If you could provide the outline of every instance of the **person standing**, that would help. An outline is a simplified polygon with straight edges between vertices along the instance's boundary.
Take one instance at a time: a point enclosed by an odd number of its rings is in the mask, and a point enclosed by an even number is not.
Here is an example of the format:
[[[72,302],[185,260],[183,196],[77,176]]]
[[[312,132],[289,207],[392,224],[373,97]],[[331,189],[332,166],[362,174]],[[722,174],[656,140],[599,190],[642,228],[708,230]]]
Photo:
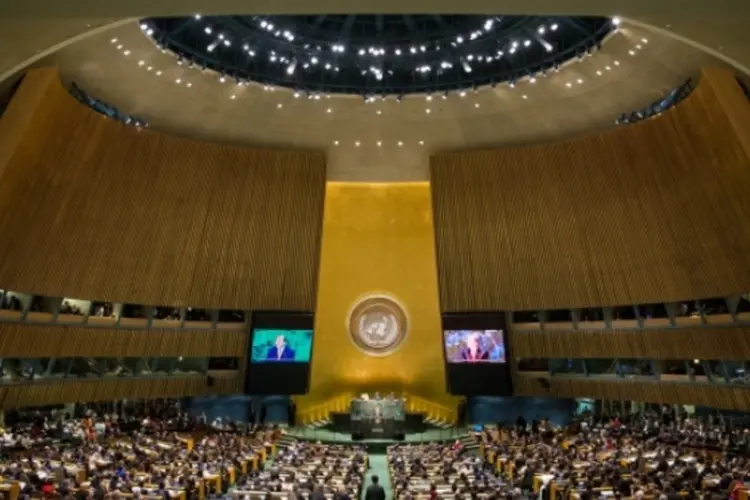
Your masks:
[[[385,500],[386,497],[384,488],[379,484],[379,478],[376,474],[371,477],[372,484],[367,487],[365,496],[365,500]]]

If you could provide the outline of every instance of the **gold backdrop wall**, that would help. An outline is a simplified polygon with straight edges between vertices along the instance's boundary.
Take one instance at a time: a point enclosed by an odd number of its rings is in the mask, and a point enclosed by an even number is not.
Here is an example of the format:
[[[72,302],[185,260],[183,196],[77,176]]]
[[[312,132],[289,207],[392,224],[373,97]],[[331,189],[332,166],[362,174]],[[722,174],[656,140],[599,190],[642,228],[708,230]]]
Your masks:
[[[429,183],[377,184],[328,182],[326,192],[311,377],[310,395],[300,399],[299,407],[303,410],[347,391],[406,391],[437,403],[449,403],[451,399],[445,391],[445,374],[441,338],[441,319],[439,307]],[[378,357],[366,354],[351,341],[347,319],[355,303],[370,295],[386,295],[396,300],[406,312],[408,329],[405,339],[393,354]]]

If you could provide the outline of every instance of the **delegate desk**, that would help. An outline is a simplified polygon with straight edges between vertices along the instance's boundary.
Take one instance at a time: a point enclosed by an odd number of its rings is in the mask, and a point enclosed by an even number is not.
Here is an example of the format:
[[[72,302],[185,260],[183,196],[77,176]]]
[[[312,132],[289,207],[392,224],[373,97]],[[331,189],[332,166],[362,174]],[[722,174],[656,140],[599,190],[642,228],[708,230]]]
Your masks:
[[[351,403],[350,419],[352,433],[362,438],[395,438],[399,435],[404,433],[405,423],[405,413],[403,400],[397,399],[370,400],[360,399],[354,399]]]

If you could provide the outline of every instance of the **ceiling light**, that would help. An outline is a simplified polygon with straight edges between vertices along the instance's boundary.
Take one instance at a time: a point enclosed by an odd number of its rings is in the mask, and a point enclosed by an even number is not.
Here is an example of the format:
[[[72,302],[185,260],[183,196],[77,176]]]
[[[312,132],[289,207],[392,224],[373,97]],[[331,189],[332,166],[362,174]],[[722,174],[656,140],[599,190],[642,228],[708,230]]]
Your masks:
[[[195,14],[194,17],[196,20],[200,20],[202,16],[200,15],[202,14]]]
[[[296,59],[295,59],[287,66],[286,71],[287,75],[291,75],[290,76],[294,74],[296,69],[297,63]]]
[[[566,85],[566,87],[570,88],[572,87],[572,83],[568,82],[564,85]]]
[[[148,29],[148,25],[144,23],[143,22],[140,26],[142,30],[144,30]]]
[[[428,114],[432,113],[431,112],[431,109],[429,108],[428,108],[424,111]]]
[[[527,40],[524,41],[524,47],[529,47],[531,45],[531,41],[527,39]]]
[[[223,76],[219,78],[220,83],[225,83],[226,81],[226,77]]]
[[[528,96],[524,94],[523,96],[522,94],[522,99],[527,99],[528,97]]]
[[[382,113],[382,111],[381,110],[377,110],[376,113],[377,115],[381,115]]]
[[[612,70],[611,69],[611,67],[607,65],[606,67],[605,65],[605,69],[608,71]]]
[[[161,76],[162,72],[161,70],[157,71],[156,74],[157,76]]]
[[[459,94],[460,97],[462,98],[466,96],[466,92],[464,91],[460,91]]]
[[[293,98],[298,98],[300,97],[300,93],[298,92],[294,92],[293,96],[295,97]]]
[[[552,24],[550,28],[552,31],[556,31],[558,28],[558,24],[554,23],[556,24]]]
[[[618,17],[613,17],[611,21],[614,26],[619,26],[621,23],[621,19]]]
[[[645,38],[642,38],[641,41],[642,43],[647,44],[648,42],[649,41]]]
[[[382,146],[382,141],[377,141],[377,146],[380,147]]]
[[[117,38],[112,38],[111,41],[112,45],[113,44],[117,42]]]
[[[596,72],[597,76],[601,76],[602,75],[602,71],[601,70],[597,70]]]
[[[210,27],[206,27],[204,30],[205,33],[210,35],[211,33],[212,35],[212,28]]]
[[[420,146],[424,145],[424,141],[420,140],[419,143]]]
[[[123,47],[123,45],[119,44],[121,45],[119,45],[115,48],[117,48],[117,50],[121,50]]]
[[[475,103],[475,108],[479,108],[480,106],[480,104],[479,103]]]
[[[325,111],[330,114],[331,112],[332,114],[332,108],[329,108]]]
[[[190,82],[189,82],[185,85],[189,88],[192,87],[192,83]]]
[[[636,55],[634,54],[636,53],[632,50],[628,50],[630,51],[628,53],[632,56]]]
[[[620,62],[616,60],[615,59],[614,64],[615,66],[619,66],[620,64]]]
[[[464,40],[463,37],[459,36],[456,38],[456,42],[460,44],[463,43]]]
[[[236,95],[232,94],[230,97],[230,99],[234,100],[236,99]]]
[[[582,84],[583,83],[583,79],[579,78],[578,77],[577,82],[578,84]]]
[[[138,63],[139,66],[142,66],[146,63],[142,60],[141,59]]]
[[[530,83],[533,84],[537,82],[535,81],[537,81],[535,77],[531,77],[529,80]]]
[[[427,101],[432,101],[433,97],[431,95],[427,95],[426,98]]]
[[[131,53],[130,52],[129,50],[125,50],[123,54],[126,56],[127,56]]]
[[[147,69],[147,71],[152,71],[153,67],[152,66],[148,66]]]
[[[537,31],[538,31],[539,34],[542,35],[544,34],[546,30],[544,26],[540,26]]]
[[[359,147],[360,145],[360,141],[356,141],[355,143],[355,147]]]
[[[403,142],[402,141],[398,141],[398,145],[399,147],[403,146]]]
[[[395,49],[394,53],[396,54],[394,55],[400,56],[402,53],[401,49],[397,49],[399,48]]]
[[[332,143],[336,146],[340,145],[339,144],[339,141],[337,140]]]
[[[181,83],[181,79],[179,78],[175,80],[175,83],[179,84]]]

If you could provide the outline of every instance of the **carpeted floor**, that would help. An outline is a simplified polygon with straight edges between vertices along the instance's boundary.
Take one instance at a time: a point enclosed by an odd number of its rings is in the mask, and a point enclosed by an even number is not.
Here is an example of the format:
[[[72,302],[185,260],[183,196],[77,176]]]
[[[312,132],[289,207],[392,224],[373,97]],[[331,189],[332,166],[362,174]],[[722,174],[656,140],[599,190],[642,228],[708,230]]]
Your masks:
[[[362,499],[364,500],[364,496],[366,489],[371,483],[370,479],[372,475],[377,475],[379,478],[379,482],[385,491],[386,499],[392,499],[393,497],[388,467],[387,459],[385,454],[370,454],[369,457],[370,465],[370,469],[367,473],[365,480],[365,487],[362,493]]]

